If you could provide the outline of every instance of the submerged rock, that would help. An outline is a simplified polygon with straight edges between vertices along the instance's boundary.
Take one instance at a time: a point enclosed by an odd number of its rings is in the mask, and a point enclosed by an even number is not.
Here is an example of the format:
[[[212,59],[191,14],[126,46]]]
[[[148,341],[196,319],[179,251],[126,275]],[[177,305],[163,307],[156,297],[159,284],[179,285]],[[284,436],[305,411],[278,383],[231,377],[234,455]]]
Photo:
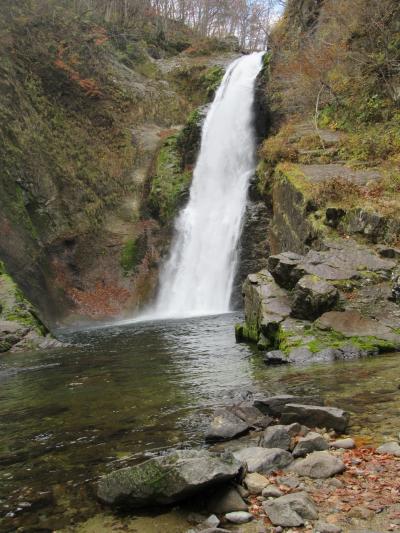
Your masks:
[[[312,453],[305,458],[296,460],[289,468],[292,471],[300,475],[318,479],[326,479],[344,471],[345,467],[344,463],[337,457],[325,451],[318,451]]]
[[[269,352],[265,355],[263,359],[265,364],[269,366],[280,365],[284,365],[288,364],[292,362],[291,358],[281,350],[274,350]]]
[[[121,469],[106,475],[99,480],[97,494],[99,499],[105,503],[112,505],[122,505],[134,508],[160,504],[169,504],[177,502],[205,489],[228,481],[236,477],[242,471],[242,464],[230,454],[219,455],[211,453],[205,450],[179,450],[164,456],[156,457],[138,465]]]
[[[288,527],[296,527],[304,525],[306,520],[316,520],[318,517],[318,513],[314,503],[308,494],[301,492],[283,496],[271,501],[265,502],[263,505],[264,510],[273,524],[277,526]]]
[[[295,422],[305,424],[310,427],[324,427],[328,429],[332,429],[339,432],[343,432],[349,424],[349,414],[342,409],[331,407],[327,407],[290,403],[285,406],[282,414],[281,423],[288,424]]]
[[[226,408],[216,410],[207,430],[205,437],[207,441],[212,441],[229,440],[244,433],[250,429],[251,424],[247,423]]]
[[[250,405],[246,405],[242,404],[240,405],[236,405],[228,408],[233,414],[239,418],[244,422],[249,425],[253,427],[265,428],[269,426],[272,422],[272,418],[267,415],[263,414],[257,407]]]

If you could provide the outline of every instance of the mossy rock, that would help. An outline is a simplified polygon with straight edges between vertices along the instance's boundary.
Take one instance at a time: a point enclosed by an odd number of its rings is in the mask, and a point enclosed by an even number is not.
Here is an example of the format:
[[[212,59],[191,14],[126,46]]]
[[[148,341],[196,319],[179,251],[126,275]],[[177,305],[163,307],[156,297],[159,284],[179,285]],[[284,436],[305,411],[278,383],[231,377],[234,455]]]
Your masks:
[[[150,208],[153,212],[162,222],[167,223],[171,222],[179,209],[188,197],[192,174],[190,170],[183,170],[180,154],[178,147],[178,135],[172,135],[165,140],[156,158],[154,175],[151,181],[151,187],[149,197]]]

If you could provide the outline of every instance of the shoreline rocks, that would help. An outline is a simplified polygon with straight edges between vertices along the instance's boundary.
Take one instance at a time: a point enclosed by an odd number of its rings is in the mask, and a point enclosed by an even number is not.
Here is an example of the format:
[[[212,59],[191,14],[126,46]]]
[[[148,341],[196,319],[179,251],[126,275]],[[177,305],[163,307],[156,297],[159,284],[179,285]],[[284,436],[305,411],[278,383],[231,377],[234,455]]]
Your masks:
[[[243,468],[241,463],[230,454],[218,455],[204,450],[179,450],[164,456],[159,456],[148,460],[138,465],[117,470],[102,477],[98,484],[97,494],[99,499],[106,504],[135,508],[149,506],[171,504],[183,500],[188,497],[207,488],[230,481],[239,476]]]
[[[103,503],[127,509],[175,504],[187,500],[201,506],[202,512],[212,513],[209,517],[201,515],[194,521],[197,525],[186,533],[198,533],[228,531],[233,527],[253,521],[260,530],[265,518],[269,519],[275,528],[275,532],[289,528],[305,526],[315,532],[338,533],[343,529],[337,525],[331,524],[322,500],[318,498],[319,492],[328,495],[346,490],[346,482],[355,474],[359,477],[365,472],[358,467],[361,462],[357,453],[352,456],[355,441],[350,438],[335,439],[334,427],[341,427],[349,421],[348,414],[338,408],[289,403],[294,396],[288,395],[265,397],[248,393],[243,403],[224,407],[226,412],[240,412],[253,417],[253,421],[258,421],[260,410],[254,407],[255,402],[262,402],[265,408],[278,413],[261,434],[259,425],[249,437],[236,439],[237,449],[229,443],[217,447],[231,448],[234,452],[219,454],[205,450],[180,450],[153,458],[136,466],[125,468],[107,475],[100,479],[98,487],[98,497]],[[380,454],[384,454],[383,461],[395,461],[400,455],[400,444],[394,441],[383,444],[374,452],[372,466]],[[345,515],[350,518],[359,516],[363,519],[374,515],[373,511],[359,505]],[[287,426],[282,423],[288,413],[299,418]],[[334,476],[344,473],[347,467],[350,473],[342,480]],[[246,442],[258,441],[259,446],[248,446]],[[324,426],[313,426],[314,422],[324,422]],[[324,511],[320,510],[321,500]]]

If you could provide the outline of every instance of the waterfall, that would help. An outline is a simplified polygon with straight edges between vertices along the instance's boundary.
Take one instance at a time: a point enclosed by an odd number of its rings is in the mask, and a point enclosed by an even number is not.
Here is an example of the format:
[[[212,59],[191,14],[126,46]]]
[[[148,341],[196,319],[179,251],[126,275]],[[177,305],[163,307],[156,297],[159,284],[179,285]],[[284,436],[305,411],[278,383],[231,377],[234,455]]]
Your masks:
[[[254,87],[256,78],[262,66],[262,53],[255,53],[240,58],[233,62],[228,69],[208,113],[203,127],[200,151],[194,171],[189,201],[176,220],[174,237],[169,257],[161,271],[159,291],[155,305],[151,312],[152,318],[177,318],[225,313],[229,311],[232,288],[238,260],[238,247],[246,205],[248,183],[255,170],[255,139],[253,115]]]

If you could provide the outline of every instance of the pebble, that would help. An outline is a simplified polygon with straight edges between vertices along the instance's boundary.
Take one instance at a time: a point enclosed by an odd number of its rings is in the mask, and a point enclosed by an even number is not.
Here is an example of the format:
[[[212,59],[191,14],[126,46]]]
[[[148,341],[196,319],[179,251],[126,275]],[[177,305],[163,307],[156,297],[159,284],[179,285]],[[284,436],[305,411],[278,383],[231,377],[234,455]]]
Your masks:
[[[350,438],[345,438],[347,439],[340,439],[330,443],[330,446],[334,448],[341,449],[351,449],[355,448],[355,442],[354,440]]]
[[[220,522],[220,521],[216,515],[214,514],[213,514],[204,521],[201,525],[205,528],[215,528],[219,526]]]
[[[253,519],[253,515],[247,512],[241,511],[237,512],[226,513],[225,518],[230,522],[236,524],[243,524],[249,522]]]

